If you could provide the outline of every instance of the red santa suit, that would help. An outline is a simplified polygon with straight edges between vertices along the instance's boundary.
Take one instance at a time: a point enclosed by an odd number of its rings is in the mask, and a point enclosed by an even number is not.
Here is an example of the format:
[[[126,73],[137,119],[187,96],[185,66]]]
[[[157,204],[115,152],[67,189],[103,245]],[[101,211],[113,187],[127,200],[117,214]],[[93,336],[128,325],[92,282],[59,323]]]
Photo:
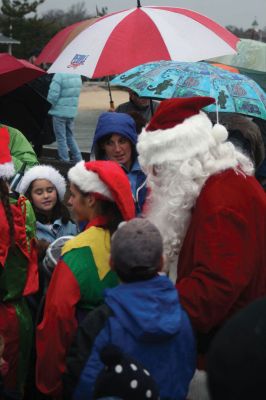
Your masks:
[[[178,265],[178,280],[176,286],[179,292],[181,302],[189,314],[194,326],[198,331],[207,332],[219,326],[234,313],[255,299],[266,294],[266,248],[265,244],[266,230],[266,197],[263,190],[254,177],[245,175],[230,169],[220,173],[216,174],[208,179],[201,192],[192,211],[191,221],[181,249]]]
[[[166,252],[166,259],[175,247],[178,259],[176,287],[179,293],[181,302],[188,313],[197,332],[205,336],[206,342],[199,340],[200,345],[208,344],[213,333],[234,313],[255,299],[266,295],[266,200],[265,193],[252,175],[251,161],[226,141],[228,133],[225,128],[219,124],[213,127],[208,118],[200,109],[214,101],[214,99],[199,97],[166,100],[160,104],[150,123],[140,135],[137,147],[140,163],[144,171],[148,173],[148,185],[151,184],[151,211],[146,214],[157,226],[163,235]],[[174,244],[171,250],[167,239],[168,234]],[[185,198],[191,187],[190,200]],[[171,176],[166,184],[167,170]],[[178,240],[174,243],[175,233],[179,234]],[[180,193],[181,202],[175,202]],[[172,196],[168,202],[167,195]],[[183,225],[179,230],[174,228]],[[184,212],[187,217],[182,219]],[[168,207],[170,211],[163,210]]]

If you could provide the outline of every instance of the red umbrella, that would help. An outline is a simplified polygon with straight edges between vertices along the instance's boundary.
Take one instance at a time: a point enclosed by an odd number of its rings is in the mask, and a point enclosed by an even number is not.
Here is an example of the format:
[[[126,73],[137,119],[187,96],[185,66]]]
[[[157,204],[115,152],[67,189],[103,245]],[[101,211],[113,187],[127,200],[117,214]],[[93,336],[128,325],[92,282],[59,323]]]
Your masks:
[[[25,60],[15,58],[7,53],[0,53],[0,95],[3,95],[13,90],[34,79],[46,73],[45,71],[37,67]]]
[[[94,23],[98,18],[93,18],[76,23],[65,28],[58,32],[46,45],[35,61],[35,65],[39,65],[43,63],[53,63],[58,56],[64,49],[80,32],[88,27]]]
[[[110,14],[98,19],[95,23],[83,29],[68,45],[62,52],[51,67],[49,72],[72,72],[94,78],[117,74],[125,71],[135,66],[148,62],[162,60],[197,61],[214,57],[214,55],[231,54],[236,52],[236,45],[239,39],[224,28],[205,16],[187,9],[167,7],[141,7],[138,0],[138,7]]]

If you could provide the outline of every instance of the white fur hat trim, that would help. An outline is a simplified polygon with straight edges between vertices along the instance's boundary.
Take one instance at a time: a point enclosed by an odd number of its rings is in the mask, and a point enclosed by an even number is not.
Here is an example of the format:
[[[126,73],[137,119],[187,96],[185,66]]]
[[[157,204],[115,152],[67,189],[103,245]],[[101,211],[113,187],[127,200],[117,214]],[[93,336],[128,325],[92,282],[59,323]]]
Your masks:
[[[64,199],[66,188],[66,182],[64,178],[56,169],[51,166],[45,165],[37,165],[27,170],[22,179],[18,187],[18,192],[25,194],[29,187],[32,182],[37,179],[45,179],[51,182],[55,187],[57,191],[60,201]]]
[[[200,112],[200,113],[184,120],[184,122],[166,130],[148,131],[143,129],[138,139],[137,149],[139,154],[139,161],[142,166],[146,166],[158,164],[168,161],[178,161],[188,159],[199,153],[203,153],[216,143],[216,138],[212,131],[213,129],[212,123],[204,112]]]
[[[0,177],[8,179],[14,176],[15,172],[15,170],[13,162],[5,162],[7,163],[0,164]]]
[[[92,171],[87,170],[85,166],[85,161],[80,161],[73,167],[69,170],[68,175],[69,180],[73,183],[82,191],[86,193],[98,193],[102,195],[112,201],[115,201],[107,185],[99,178],[98,174]]]

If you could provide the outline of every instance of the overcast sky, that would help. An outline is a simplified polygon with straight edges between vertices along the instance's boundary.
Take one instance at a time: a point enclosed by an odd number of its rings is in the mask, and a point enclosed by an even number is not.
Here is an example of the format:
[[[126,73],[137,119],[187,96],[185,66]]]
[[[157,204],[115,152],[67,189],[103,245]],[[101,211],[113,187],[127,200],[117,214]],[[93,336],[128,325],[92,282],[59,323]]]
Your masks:
[[[266,25],[266,0],[166,0],[141,0],[141,5],[155,5],[180,7],[193,10],[205,15],[224,26],[229,25],[234,25],[238,27],[242,27],[246,29],[250,27],[255,17],[256,17],[259,24],[259,28],[263,29]],[[104,6],[108,7],[108,12],[112,12],[122,10],[122,9],[135,7],[137,2],[136,0],[83,0],[89,13],[95,13],[96,3],[99,9],[100,9]],[[38,11],[40,14],[51,9],[58,9],[67,10],[71,5],[83,2],[78,0],[45,0],[44,4],[38,7]]]

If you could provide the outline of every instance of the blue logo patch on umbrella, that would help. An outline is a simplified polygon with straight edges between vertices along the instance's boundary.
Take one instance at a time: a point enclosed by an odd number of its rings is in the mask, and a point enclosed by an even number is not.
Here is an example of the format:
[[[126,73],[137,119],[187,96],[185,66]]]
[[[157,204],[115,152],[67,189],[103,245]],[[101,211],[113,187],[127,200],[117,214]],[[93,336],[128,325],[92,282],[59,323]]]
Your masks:
[[[73,68],[75,69],[80,66],[84,65],[85,62],[89,55],[77,54],[73,57],[73,58],[70,63],[67,67],[68,68]]]

